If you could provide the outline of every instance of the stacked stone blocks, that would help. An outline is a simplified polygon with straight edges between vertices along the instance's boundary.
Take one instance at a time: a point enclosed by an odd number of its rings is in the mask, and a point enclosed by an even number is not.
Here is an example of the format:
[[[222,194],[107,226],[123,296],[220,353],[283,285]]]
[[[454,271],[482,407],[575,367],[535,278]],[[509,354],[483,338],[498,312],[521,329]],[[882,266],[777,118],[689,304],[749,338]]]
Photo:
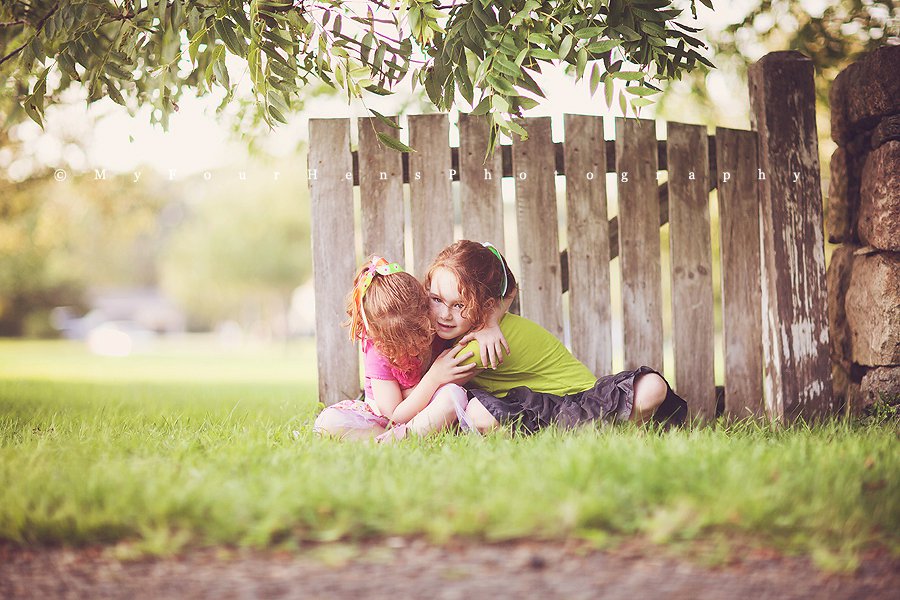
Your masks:
[[[842,245],[833,253],[827,277],[834,390],[836,395],[843,397],[849,412],[856,413],[878,400],[892,402],[900,398],[900,46],[886,46],[869,54],[840,73],[834,82],[830,93],[832,137],[839,146],[831,158],[831,174],[826,225],[829,241]]]

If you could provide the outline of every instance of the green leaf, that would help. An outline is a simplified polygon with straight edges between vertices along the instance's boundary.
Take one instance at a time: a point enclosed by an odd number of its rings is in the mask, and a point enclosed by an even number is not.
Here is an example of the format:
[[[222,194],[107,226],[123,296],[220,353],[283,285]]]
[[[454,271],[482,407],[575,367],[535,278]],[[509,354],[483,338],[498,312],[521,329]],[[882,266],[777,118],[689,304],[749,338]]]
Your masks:
[[[267,65],[269,69],[283,79],[288,81],[292,81],[297,77],[297,72],[280,61],[274,60],[268,62]],[[255,55],[258,57],[258,50]]]
[[[520,49],[512,39],[513,36],[505,35],[500,38],[500,46],[506,55],[510,56],[514,56],[518,53]]]
[[[635,81],[643,79],[647,75],[644,73],[639,71],[637,72],[630,72],[632,71],[625,72],[621,71],[619,72],[615,72],[610,74],[610,76],[619,79],[629,81]]]
[[[200,44],[202,43],[205,37],[206,31],[202,29],[191,38],[189,46],[189,56],[192,63],[196,62],[196,59]]]
[[[380,71],[382,67],[383,62],[387,47],[384,43],[377,48],[373,59],[372,64],[373,71]]]
[[[43,122],[41,113],[34,106],[32,97],[28,97],[23,104],[23,108],[28,116],[43,129]]]
[[[381,132],[376,132],[376,135],[379,141],[386,146],[392,149],[403,152],[414,152],[416,151],[404,144],[400,140]]]
[[[621,45],[621,40],[604,40],[591,43],[586,47],[589,52],[600,54],[610,51],[612,49]]]
[[[63,72],[67,74],[72,80],[78,80],[79,78],[73,58],[67,53],[62,52],[57,55],[58,63]]]
[[[46,53],[45,55],[44,49],[39,37],[35,36],[31,43],[31,49],[35,57],[39,62],[43,62],[46,58]]]
[[[641,39],[641,35],[636,32],[632,29],[624,25],[618,25],[613,29],[622,35],[626,41],[636,41]]]
[[[597,36],[602,34],[605,29],[604,27],[585,27],[575,32],[575,37],[581,39],[589,39]]]
[[[527,139],[528,135],[526,130],[514,121],[510,121],[506,123],[508,129],[520,135],[521,139]]]
[[[114,86],[110,80],[106,78],[103,78],[104,83],[106,84],[107,92],[112,100],[118,104],[126,106],[125,101],[118,89]]]
[[[370,112],[381,122],[390,127],[394,129],[400,130],[401,126],[397,123],[374,109],[370,109]]]
[[[491,96],[485,96],[474,108],[469,114],[472,116],[480,116],[486,114],[490,110],[491,106]]]
[[[230,80],[224,58],[224,47],[219,46],[223,51],[218,53],[218,57],[213,61],[213,71],[218,82],[224,87],[230,87]]]
[[[531,98],[525,96],[521,96],[517,98],[518,105],[524,110],[529,110],[538,106],[539,102]]]
[[[277,91],[270,91],[266,96],[268,104],[278,109],[278,111],[284,115],[290,112],[290,107],[281,92]]]
[[[708,60],[704,57],[695,51],[691,50],[688,55],[690,55],[706,66],[710,68],[715,68],[713,64]]]
[[[226,18],[215,21],[215,28],[218,35],[223,41],[230,51],[236,55],[243,56],[246,50],[243,36],[238,36],[235,31],[236,25],[230,19]]]
[[[507,96],[514,96],[518,95],[514,87],[507,80],[488,74],[486,78],[487,83],[493,88]]]
[[[625,91],[633,95],[640,96],[646,96],[653,95],[659,93],[659,90],[655,90],[644,86],[633,86],[631,87],[626,87]]]
[[[587,62],[587,50],[583,47],[578,50],[576,58],[576,76],[579,80],[583,77]]]
[[[275,107],[271,105],[267,105],[267,111],[271,117],[280,122],[286,125],[288,122],[284,115]]]
[[[455,86],[452,78],[450,78],[444,83],[443,94],[443,104],[439,107],[445,110],[449,110],[453,106],[453,102],[455,95]]]
[[[654,101],[648,98],[630,98],[630,104],[634,107],[638,107],[638,108],[649,105],[654,103]]]
[[[457,69],[456,77],[456,83],[463,97],[470,105],[474,103],[474,87],[472,82],[466,69],[464,67]]]
[[[392,93],[389,89],[373,84],[374,85],[365,86],[363,89],[370,92],[380,96],[386,96]]]
[[[529,53],[529,47],[523,47],[519,52],[514,60],[515,64],[521,67],[522,63]]]
[[[83,34],[82,38],[90,50],[95,56],[102,57],[106,52],[106,48],[102,45],[94,34],[90,32]]]
[[[574,37],[570,34],[565,37],[562,42],[560,46],[558,56],[561,60],[565,60],[569,53],[571,49],[574,42]]]
[[[521,68],[510,60],[499,54],[494,57],[494,64],[498,70],[510,77],[517,78],[521,75]]]
[[[475,72],[475,84],[480,85],[484,78],[487,73],[488,73],[493,62],[493,58],[489,58],[481,62],[478,66]]]
[[[107,72],[118,79],[126,81],[132,81],[134,77],[132,72],[126,70],[121,66],[109,60],[104,67]]]
[[[590,92],[592,96],[595,94],[599,86],[601,79],[601,75],[600,66],[598,63],[594,63],[591,73],[590,80]]]
[[[538,59],[549,60],[553,60],[558,58],[557,54],[549,50],[542,48],[535,48],[531,50],[531,55]]]
[[[537,83],[527,71],[523,71],[522,78],[518,83],[519,86],[541,98],[546,98],[546,95]]]
[[[448,14],[441,11],[437,9],[430,5],[425,5],[424,10],[424,14],[434,20],[444,19],[448,17]]]
[[[238,27],[241,29],[241,33],[245,36],[251,36],[251,30],[250,23],[243,9],[243,8],[229,11],[229,13],[233,19],[237,22]],[[180,6],[180,2],[175,4]]]

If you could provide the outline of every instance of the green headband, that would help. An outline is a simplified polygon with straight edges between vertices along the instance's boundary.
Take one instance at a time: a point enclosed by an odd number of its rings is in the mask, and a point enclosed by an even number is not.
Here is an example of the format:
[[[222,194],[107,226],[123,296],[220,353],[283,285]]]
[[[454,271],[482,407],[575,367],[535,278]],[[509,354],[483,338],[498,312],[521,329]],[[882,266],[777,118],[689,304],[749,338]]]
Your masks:
[[[500,260],[503,277],[503,285],[502,290],[500,296],[502,298],[506,296],[508,285],[508,281],[507,270],[505,262],[502,256],[498,250],[489,242],[483,242],[482,245],[487,248]]]

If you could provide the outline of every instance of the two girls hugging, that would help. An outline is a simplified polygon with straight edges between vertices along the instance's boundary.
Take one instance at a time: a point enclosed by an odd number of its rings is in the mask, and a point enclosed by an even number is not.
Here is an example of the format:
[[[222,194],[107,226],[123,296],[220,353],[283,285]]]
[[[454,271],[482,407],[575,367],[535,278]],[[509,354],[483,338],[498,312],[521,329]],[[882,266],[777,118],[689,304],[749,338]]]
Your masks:
[[[350,338],[361,343],[364,356],[365,384],[364,400],[344,400],[324,409],[315,420],[314,431],[347,439],[397,440],[410,434],[422,436],[452,427],[482,433],[502,427],[530,433],[552,424],[566,428],[593,421],[627,421],[682,425],[687,415],[687,406],[656,370],[646,366],[597,379],[553,334],[534,322],[507,311],[517,292],[516,280],[501,252],[489,244],[462,240],[449,245],[434,259],[423,284],[396,264],[375,256],[357,272],[348,302]]]

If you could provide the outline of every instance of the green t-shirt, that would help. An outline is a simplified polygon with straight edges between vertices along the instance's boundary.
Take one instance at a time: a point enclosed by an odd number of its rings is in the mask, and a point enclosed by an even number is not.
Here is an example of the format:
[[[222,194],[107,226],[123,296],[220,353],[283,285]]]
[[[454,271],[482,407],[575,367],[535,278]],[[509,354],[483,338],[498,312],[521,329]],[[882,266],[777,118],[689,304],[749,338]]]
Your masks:
[[[497,397],[503,397],[514,387],[525,386],[535,391],[560,395],[572,394],[592,388],[596,382],[596,378],[586,366],[574,357],[559,339],[538,324],[520,316],[508,313],[501,320],[500,327],[510,347],[510,355],[504,355],[503,363],[496,369],[488,368],[471,380],[471,386],[485,390]],[[478,342],[472,340],[463,351],[474,351],[474,358],[468,360],[465,364],[473,362],[482,368]]]

